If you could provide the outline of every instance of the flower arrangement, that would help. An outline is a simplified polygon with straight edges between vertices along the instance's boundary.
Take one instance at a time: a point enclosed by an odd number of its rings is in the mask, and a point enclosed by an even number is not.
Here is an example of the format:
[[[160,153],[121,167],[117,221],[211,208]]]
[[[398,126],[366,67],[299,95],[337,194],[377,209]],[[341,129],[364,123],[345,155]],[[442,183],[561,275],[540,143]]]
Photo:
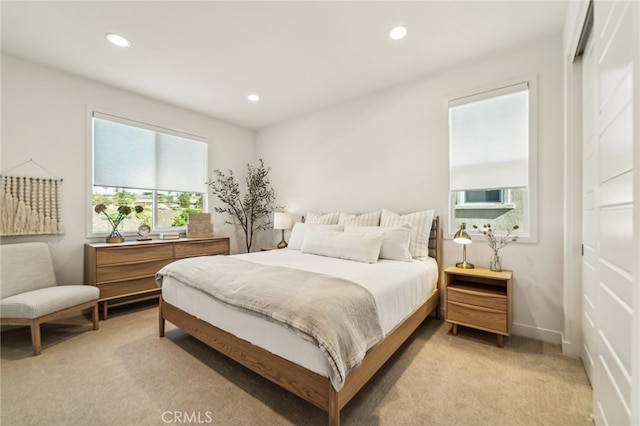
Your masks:
[[[133,210],[137,213],[142,213],[144,210],[142,206],[135,206],[133,209],[128,206],[119,206],[115,215],[113,216],[107,212],[107,208],[105,204],[99,204],[95,206],[94,211],[98,214],[103,213],[111,225],[113,230],[107,237],[106,242],[113,243],[123,242],[124,239],[117,229],[121,222],[130,215]]]
[[[501,271],[501,259],[499,255],[499,250],[505,246],[518,240],[518,236],[511,236],[511,232],[519,229],[519,225],[514,225],[511,229],[507,229],[505,235],[496,236],[494,229],[492,228],[490,224],[486,224],[480,229],[477,225],[473,225],[473,228],[477,230],[487,238],[488,245],[494,252],[490,260],[490,269],[493,271]]]

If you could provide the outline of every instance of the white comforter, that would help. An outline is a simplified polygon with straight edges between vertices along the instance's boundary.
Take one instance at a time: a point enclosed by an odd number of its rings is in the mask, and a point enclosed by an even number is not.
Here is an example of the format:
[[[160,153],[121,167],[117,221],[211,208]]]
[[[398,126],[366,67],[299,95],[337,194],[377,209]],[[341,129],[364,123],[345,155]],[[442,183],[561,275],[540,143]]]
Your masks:
[[[377,304],[381,327],[385,335],[404,319],[432,293],[435,288],[438,276],[437,265],[434,259],[429,258],[407,262],[380,260],[375,265],[302,253],[296,250],[286,249],[239,255],[234,256],[241,259],[261,264],[283,266],[338,276],[360,284],[372,293]],[[283,327],[252,315],[244,314],[212,299],[201,292],[183,285],[176,280],[165,279],[162,290],[164,300],[179,308],[224,330],[321,375],[328,377],[329,366],[319,348]]]

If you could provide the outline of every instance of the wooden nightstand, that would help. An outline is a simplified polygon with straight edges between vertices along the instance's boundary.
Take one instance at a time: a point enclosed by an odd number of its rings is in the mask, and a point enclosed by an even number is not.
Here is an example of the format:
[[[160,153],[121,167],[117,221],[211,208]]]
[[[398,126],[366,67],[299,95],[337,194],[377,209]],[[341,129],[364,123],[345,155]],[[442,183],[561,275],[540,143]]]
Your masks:
[[[503,336],[509,336],[511,332],[512,312],[512,271],[494,272],[484,268],[464,269],[451,266],[445,270],[445,291],[446,321],[452,324],[452,334],[457,335],[457,326],[461,325],[496,333],[498,346],[503,347]]]

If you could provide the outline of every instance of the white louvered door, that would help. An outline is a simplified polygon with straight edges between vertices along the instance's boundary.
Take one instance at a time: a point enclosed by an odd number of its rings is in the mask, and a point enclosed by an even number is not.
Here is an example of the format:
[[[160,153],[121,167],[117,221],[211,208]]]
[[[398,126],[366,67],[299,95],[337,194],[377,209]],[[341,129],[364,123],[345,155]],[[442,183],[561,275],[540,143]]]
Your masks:
[[[582,204],[582,240],[583,246],[582,269],[582,313],[581,317],[582,337],[581,357],[589,379],[593,383],[593,376],[597,351],[595,342],[597,329],[596,319],[597,291],[597,281],[595,267],[596,237],[596,228],[597,220],[595,216],[594,203],[596,186],[595,182],[597,173],[596,164],[595,142],[596,124],[596,110],[595,105],[596,87],[595,71],[596,67],[593,34],[586,45],[582,59]]]
[[[626,425],[634,423],[638,417],[637,387],[639,362],[638,343],[638,264],[640,260],[637,201],[638,187],[638,69],[639,47],[638,43],[639,19],[638,4],[634,1],[595,1],[592,58],[585,58],[583,79],[592,79],[594,83],[583,82],[584,95],[583,130],[586,136],[583,140],[583,220],[584,249],[583,272],[583,358],[594,388],[594,417],[597,425]],[[588,61],[594,61],[590,71]],[[593,129],[589,122],[593,116]]]

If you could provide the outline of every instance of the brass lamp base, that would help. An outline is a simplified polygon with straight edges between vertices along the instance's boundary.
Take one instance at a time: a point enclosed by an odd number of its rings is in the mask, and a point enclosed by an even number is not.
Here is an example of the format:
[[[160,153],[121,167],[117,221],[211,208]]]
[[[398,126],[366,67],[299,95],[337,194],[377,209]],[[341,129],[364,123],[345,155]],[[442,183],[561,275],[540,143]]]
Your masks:
[[[461,262],[456,263],[456,267],[458,268],[465,269],[472,269],[476,267],[471,263],[464,261],[463,261]]]
[[[277,248],[279,249],[283,249],[287,247],[288,245],[284,238],[284,230],[282,230],[282,240],[277,244]]]

